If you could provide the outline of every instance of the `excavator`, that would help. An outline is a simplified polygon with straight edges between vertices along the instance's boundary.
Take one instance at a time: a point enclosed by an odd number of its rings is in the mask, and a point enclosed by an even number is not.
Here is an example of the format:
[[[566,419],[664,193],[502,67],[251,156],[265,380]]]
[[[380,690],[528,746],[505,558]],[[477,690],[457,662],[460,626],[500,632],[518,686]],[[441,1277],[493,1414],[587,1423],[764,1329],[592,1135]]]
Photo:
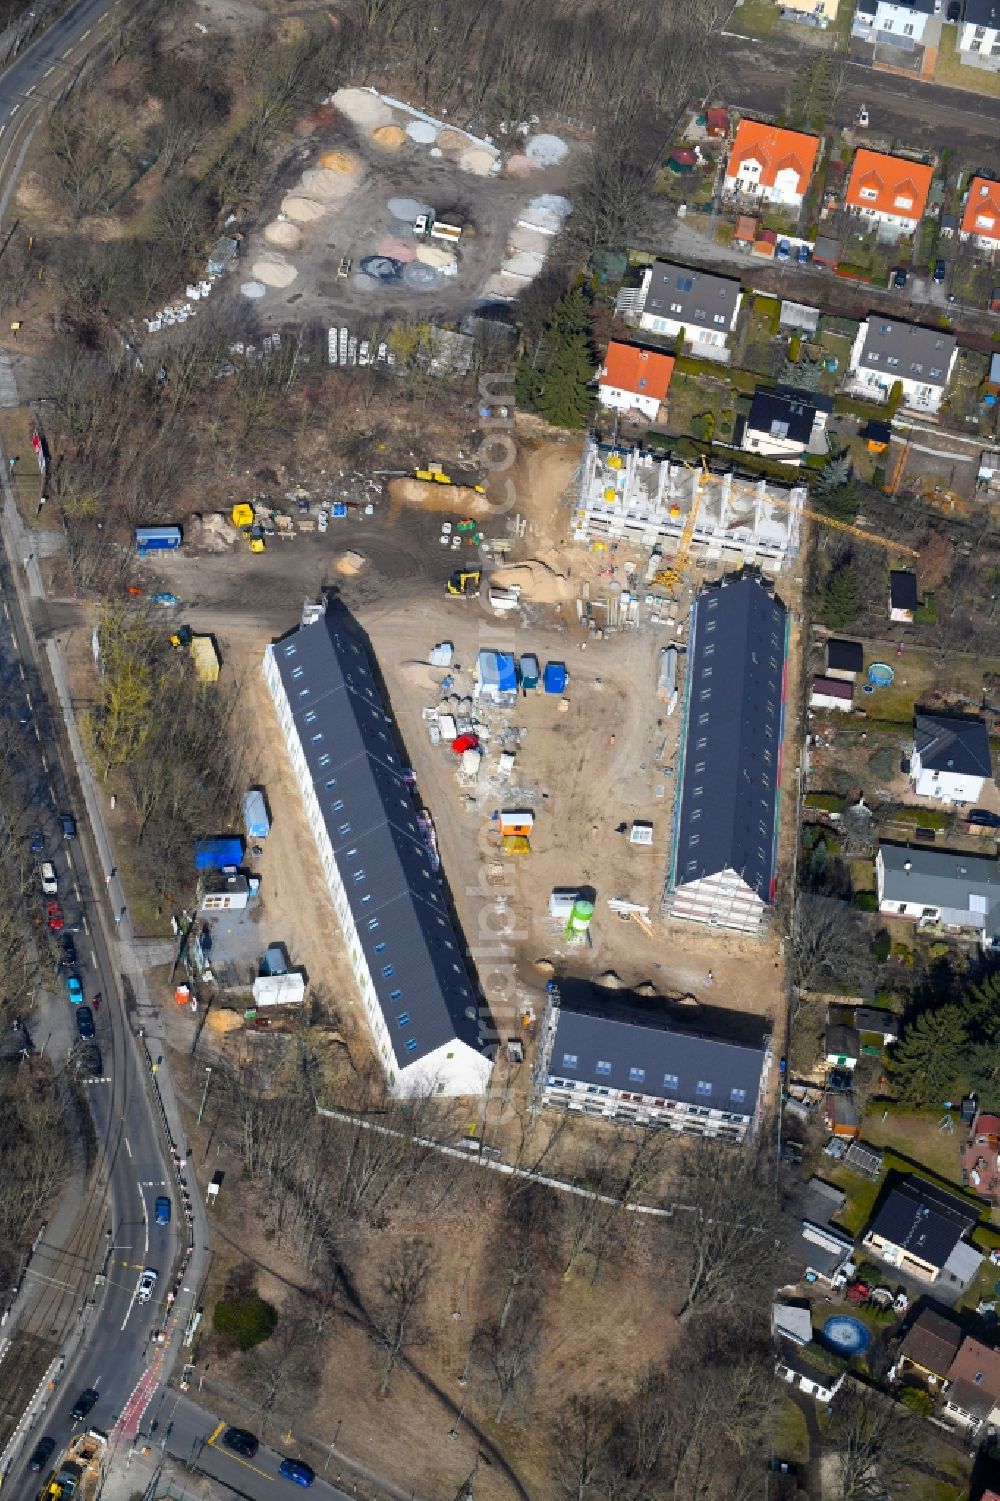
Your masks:
[[[478,595],[481,583],[481,570],[456,568],[451,574],[446,583],[446,591],[450,596],[469,597],[474,597]]]

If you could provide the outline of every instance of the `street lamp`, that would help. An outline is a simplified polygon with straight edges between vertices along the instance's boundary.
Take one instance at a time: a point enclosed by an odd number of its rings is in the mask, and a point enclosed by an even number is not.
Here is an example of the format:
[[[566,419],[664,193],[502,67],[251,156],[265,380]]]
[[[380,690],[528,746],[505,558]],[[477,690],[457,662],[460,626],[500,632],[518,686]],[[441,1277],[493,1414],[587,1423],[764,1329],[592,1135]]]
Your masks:
[[[200,1125],[202,1121],[206,1105],[208,1092],[211,1080],[212,1070],[212,1065],[206,1066],[206,1078],[203,1093],[199,1110],[197,1117],[197,1124]]]
[[[338,1441],[343,1421],[342,1418],[338,1420],[334,1437],[328,1448],[328,1456],[324,1466],[324,1473],[327,1472],[331,1460]]]

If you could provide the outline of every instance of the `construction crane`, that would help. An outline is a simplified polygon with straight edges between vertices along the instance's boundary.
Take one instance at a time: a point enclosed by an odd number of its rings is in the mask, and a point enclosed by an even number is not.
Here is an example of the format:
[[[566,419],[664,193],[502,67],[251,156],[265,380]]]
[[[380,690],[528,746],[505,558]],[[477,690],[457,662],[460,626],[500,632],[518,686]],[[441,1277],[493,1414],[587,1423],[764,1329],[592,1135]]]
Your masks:
[[[915,558],[919,556],[918,551],[894,540],[865,530],[852,524],[839,521],[809,507],[795,505],[790,501],[768,494],[765,498],[766,503],[788,510],[795,510],[827,527],[852,535],[868,543]],[[734,483],[731,489],[757,496],[757,488],[747,485]]]
[[[888,484],[884,486],[884,492],[889,495],[893,495],[897,493],[905,470],[910,450],[910,440],[906,439],[903,443]]]
[[[703,490],[711,476],[706,459],[702,455],[700,472],[696,470],[695,466],[683,459],[684,466],[698,475],[688,514],[671,565],[655,574],[653,582],[666,588],[675,588],[681,581],[687,562],[701,508]]]

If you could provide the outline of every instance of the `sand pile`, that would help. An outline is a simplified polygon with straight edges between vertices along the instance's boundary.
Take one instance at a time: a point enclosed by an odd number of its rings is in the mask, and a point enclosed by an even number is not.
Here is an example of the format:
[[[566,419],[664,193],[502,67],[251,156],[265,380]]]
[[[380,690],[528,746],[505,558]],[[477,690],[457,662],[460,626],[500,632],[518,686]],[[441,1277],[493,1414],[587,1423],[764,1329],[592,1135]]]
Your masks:
[[[458,160],[458,164],[461,169],[475,175],[484,176],[489,175],[498,159],[497,154],[485,148],[469,145],[461,154]]]
[[[362,555],[354,551],[348,551],[335,561],[334,570],[342,576],[353,577],[360,573],[365,565],[366,560]]]
[[[242,1029],[245,1024],[242,1015],[234,1011],[213,1009],[208,1012],[205,1022],[210,1030],[222,1034]]]
[[[464,151],[469,144],[468,139],[461,132],[445,127],[438,132],[436,144],[444,153],[457,155]]]
[[[538,560],[528,560],[522,563],[495,570],[490,574],[490,582],[500,587],[519,587],[523,599],[542,604],[557,604],[574,596],[573,582]]]
[[[323,168],[313,168],[304,172],[301,181],[301,188],[304,194],[317,200],[322,203],[331,203],[342,199],[350,194],[354,189],[358,180],[356,176],[352,176]]]
[[[390,213],[397,219],[410,225],[421,215],[431,215],[434,211],[429,205],[413,198],[401,197],[393,197],[388,200],[387,205]]]
[[[411,262],[416,258],[418,252],[413,242],[407,242],[397,236],[387,235],[380,240],[376,247],[377,255],[393,259],[404,264]]]
[[[556,165],[564,159],[569,150],[568,144],[556,135],[542,133],[531,139],[526,148],[526,155],[536,166],[545,167]]]
[[[298,250],[302,243],[302,234],[300,229],[294,224],[286,220],[275,220],[266,225],[263,232],[264,239],[269,244],[290,250]]]
[[[438,268],[449,268],[456,266],[456,258],[453,252],[438,245],[423,243],[418,243],[415,248],[415,259],[426,265]]]
[[[424,509],[484,515],[489,513],[491,509],[487,500],[470,487],[451,485],[441,485],[409,478],[394,478],[389,481],[388,490],[390,500],[395,503],[420,504]]]
[[[373,143],[381,149],[394,151],[399,149],[404,143],[406,139],[406,134],[404,130],[395,124],[377,126],[372,132],[371,137]]]
[[[237,541],[237,535],[228,519],[221,513],[208,513],[194,518],[185,525],[185,538],[188,543],[210,553],[220,553],[228,550]]]
[[[317,165],[321,168],[344,175],[357,175],[361,169],[361,163],[354,155],[338,150],[329,150],[320,154]]]
[[[285,261],[276,256],[274,257],[264,257],[253,263],[252,272],[254,278],[269,287],[284,288],[291,285],[298,276],[298,270]]]
[[[321,218],[327,211],[324,206],[313,199],[292,194],[282,199],[281,210],[290,221],[297,224],[307,224]]]
[[[392,113],[389,107],[376,97],[365,90],[358,88],[342,88],[333,95],[331,104],[356,125],[370,131],[379,126],[392,123]]]
[[[242,295],[251,300],[258,300],[266,295],[266,288],[263,283],[255,280],[250,280],[242,284],[240,290]]]
[[[510,157],[506,164],[506,171],[507,175],[520,178],[530,175],[535,169],[535,164],[528,156],[521,154],[515,154]]]

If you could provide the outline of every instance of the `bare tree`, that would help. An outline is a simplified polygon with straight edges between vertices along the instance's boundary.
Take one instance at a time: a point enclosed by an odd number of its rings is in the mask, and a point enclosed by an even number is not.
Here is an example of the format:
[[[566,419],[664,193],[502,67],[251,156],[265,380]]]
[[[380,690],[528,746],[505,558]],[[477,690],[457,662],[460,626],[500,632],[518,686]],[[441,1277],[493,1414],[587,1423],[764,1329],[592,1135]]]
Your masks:
[[[247,1353],[242,1362],[244,1381],[247,1389],[256,1401],[263,1416],[263,1430],[276,1407],[291,1412],[308,1392],[316,1376],[313,1346],[308,1327],[300,1318],[283,1316],[279,1321],[277,1330],[264,1344]]]
[[[686,1323],[698,1309],[753,1305],[754,1298],[769,1289],[778,1229],[778,1213],[773,1158],[765,1130],[756,1139],[737,1149],[729,1142],[700,1138],[685,1142],[679,1166],[676,1191],[678,1206],[673,1222],[679,1243],[673,1258],[683,1298],[678,1318]]]
[[[420,1310],[425,1300],[431,1267],[429,1248],[425,1242],[412,1238],[405,1241],[393,1254],[383,1276],[380,1307],[373,1319],[372,1336],[383,1351],[383,1358],[379,1394],[386,1396],[393,1371],[408,1347],[420,1340],[422,1331],[419,1320]]]
[[[837,1397],[829,1438],[839,1479],[838,1494],[845,1501],[881,1501],[887,1496],[900,1494],[902,1478],[909,1469],[925,1459],[926,1440],[919,1424],[903,1409],[882,1394],[848,1378]]]
[[[541,1345],[543,1332],[542,1304],[540,1299],[521,1299],[514,1303],[506,1304],[492,1327],[484,1332],[483,1338],[492,1377],[498,1398],[493,1420],[498,1423],[503,1421],[510,1403],[515,1396],[523,1396]]]

